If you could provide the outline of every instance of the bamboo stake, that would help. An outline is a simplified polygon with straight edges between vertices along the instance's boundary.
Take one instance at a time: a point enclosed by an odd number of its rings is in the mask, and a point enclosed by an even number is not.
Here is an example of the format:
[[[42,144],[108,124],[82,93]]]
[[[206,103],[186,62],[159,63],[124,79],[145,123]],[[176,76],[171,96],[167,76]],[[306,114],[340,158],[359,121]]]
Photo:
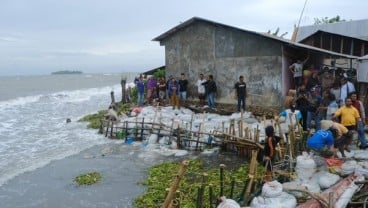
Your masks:
[[[173,199],[174,195],[180,184],[180,182],[189,164],[189,162],[185,160],[185,161],[182,162],[179,170],[178,175],[177,174],[174,181],[172,184],[168,194],[167,195],[165,200],[161,208],[169,208],[169,206],[171,202]]]
[[[220,196],[224,196],[224,169],[226,166],[224,164],[220,164]]]
[[[247,196],[249,196],[252,190],[253,185],[255,178],[257,170],[257,158],[258,150],[252,150],[252,155],[250,164],[249,168],[249,172],[248,176],[250,180],[249,181],[246,189],[244,199]]]
[[[240,132],[239,137],[243,137],[242,132],[243,134],[243,118],[244,120],[243,116],[244,118],[244,113],[242,109],[241,112],[241,116],[240,121],[239,134]]]

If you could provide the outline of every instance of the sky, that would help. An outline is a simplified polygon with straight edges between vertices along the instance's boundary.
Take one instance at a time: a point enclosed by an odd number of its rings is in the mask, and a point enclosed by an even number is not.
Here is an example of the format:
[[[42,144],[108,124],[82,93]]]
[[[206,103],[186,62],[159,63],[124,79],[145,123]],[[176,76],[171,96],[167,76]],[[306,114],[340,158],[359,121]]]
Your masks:
[[[0,76],[49,74],[54,71],[65,70],[79,70],[85,73],[108,73],[141,72],[165,65],[165,56],[164,47],[152,39],[185,21],[195,16],[231,26],[259,32],[275,31],[279,26],[281,34],[288,31],[287,37],[291,36],[294,25],[298,24],[305,0],[182,0],[19,0],[0,0]],[[306,6],[300,22],[301,26],[314,24],[314,18],[333,17],[337,15],[346,20],[356,20],[368,18],[366,10],[368,6],[368,1],[358,0],[307,0]]]

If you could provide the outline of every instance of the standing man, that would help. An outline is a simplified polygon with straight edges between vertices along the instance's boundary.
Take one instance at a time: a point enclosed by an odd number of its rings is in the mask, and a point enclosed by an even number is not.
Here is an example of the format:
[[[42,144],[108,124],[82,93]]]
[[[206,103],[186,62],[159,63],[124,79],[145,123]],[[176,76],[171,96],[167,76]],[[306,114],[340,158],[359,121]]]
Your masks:
[[[165,79],[166,78],[163,77],[159,78],[158,87],[159,95],[159,99],[160,105],[165,105],[166,101],[165,102],[166,96],[166,92],[167,88]]]
[[[184,73],[181,73],[181,79],[179,81],[179,96],[182,103],[181,105],[183,106],[185,103],[187,95],[187,91],[188,81],[186,78]]]
[[[179,100],[179,83],[175,80],[176,79],[172,76],[169,82],[169,88],[168,93],[174,110],[176,106],[179,110],[180,109]]]
[[[236,93],[238,101],[237,107],[237,111],[240,112],[240,107],[242,107],[242,110],[245,111],[246,101],[247,92],[246,87],[246,83],[244,81],[244,77],[240,75],[239,80],[236,84],[235,82],[234,88],[236,89]]]
[[[303,68],[304,64],[306,63],[309,58],[309,53],[307,57],[304,61],[301,61],[299,58],[296,63],[293,63],[293,64],[289,66],[289,69],[293,75],[294,79],[295,89],[300,85],[302,84]]]
[[[207,94],[208,98],[208,105],[210,109],[213,109],[215,107],[215,103],[214,99],[217,88],[216,84],[213,79],[213,75],[209,75],[208,78],[208,80],[201,85],[203,85],[205,86],[205,90]]]
[[[357,126],[358,123],[360,118],[358,110],[354,107],[352,105],[352,99],[348,97],[348,98],[345,99],[345,106],[340,107],[335,113],[333,117],[333,119],[335,119],[339,116],[341,116],[341,124],[345,126],[348,130],[357,130],[359,133],[359,126]],[[366,149],[368,146],[366,141],[365,138],[359,137],[361,143],[360,148],[362,149]]]
[[[350,95],[352,102],[352,106],[354,106],[358,111],[360,117],[358,120],[357,124],[357,128],[358,134],[360,141],[366,141],[365,132],[364,127],[366,123],[365,116],[365,112],[363,104],[360,100],[357,99],[357,94],[358,93],[354,92]]]
[[[343,76],[340,81],[341,86],[340,89],[340,100],[341,98],[340,106],[344,105],[344,102],[347,97],[352,93],[356,91],[355,88],[355,87],[352,82],[348,81],[347,78],[346,74],[343,74]]]
[[[140,77],[136,84],[137,88],[137,102],[138,106],[143,106],[144,100],[145,83],[143,79],[143,77]]]
[[[205,88],[206,87],[202,84],[206,82],[205,78],[204,80],[204,75],[201,73],[199,76],[199,78],[196,85],[197,85],[198,93],[198,97],[200,102],[200,106],[202,107],[204,106],[205,92],[206,94]]]

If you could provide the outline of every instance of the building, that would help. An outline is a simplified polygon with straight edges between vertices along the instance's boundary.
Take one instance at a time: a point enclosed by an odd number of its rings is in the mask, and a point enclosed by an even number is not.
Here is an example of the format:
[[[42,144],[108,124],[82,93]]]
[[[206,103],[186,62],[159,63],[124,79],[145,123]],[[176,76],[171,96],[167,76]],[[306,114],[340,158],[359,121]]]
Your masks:
[[[235,103],[233,96],[233,88],[235,83],[240,75],[244,75],[247,84],[248,94],[247,105],[264,106],[282,106],[284,97],[289,89],[294,87],[293,79],[288,67],[298,59],[303,59],[309,55],[310,57],[306,65],[311,64],[322,67],[326,59],[342,59],[351,64],[358,57],[334,52],[294,42],[267,34],[250,31],[226,25],[197,17],[194,17],[153,39],[155,41],[159,41],[161,45],[165,46],[165,56],[166,74],[171,74],[178,77],[183,71],[186,74],[190,83],[189,90],[189,97],[196,98],[196,88],[195,84],[198,78],[199,73],[207,75],[212,74],[218,86],[218,91],[216,97],[216,102],[225,103]]]
[[[299,42],[304,39],[310,36],[320,30],[320,31],[324,31],[330,33],[351,37],[359,39],[368,40],[368,19],[364,19],[362,20],[346,21],[327,24],[312,25],[300,27],[297,31],[296,37],[296,41]]]

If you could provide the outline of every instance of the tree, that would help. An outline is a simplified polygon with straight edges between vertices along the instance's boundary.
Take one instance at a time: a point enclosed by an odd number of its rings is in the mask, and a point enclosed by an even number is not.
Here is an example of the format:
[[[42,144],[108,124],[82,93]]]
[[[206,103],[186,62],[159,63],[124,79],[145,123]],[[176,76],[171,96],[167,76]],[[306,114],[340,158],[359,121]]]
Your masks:
[[[337,17],[327,18],[329,17],[319,18],[314,18],[314,25],[330,24],[333,23],[339,22],[343,22],[347,21],[345,19],[341,19],[339,15],[335,16]]]

